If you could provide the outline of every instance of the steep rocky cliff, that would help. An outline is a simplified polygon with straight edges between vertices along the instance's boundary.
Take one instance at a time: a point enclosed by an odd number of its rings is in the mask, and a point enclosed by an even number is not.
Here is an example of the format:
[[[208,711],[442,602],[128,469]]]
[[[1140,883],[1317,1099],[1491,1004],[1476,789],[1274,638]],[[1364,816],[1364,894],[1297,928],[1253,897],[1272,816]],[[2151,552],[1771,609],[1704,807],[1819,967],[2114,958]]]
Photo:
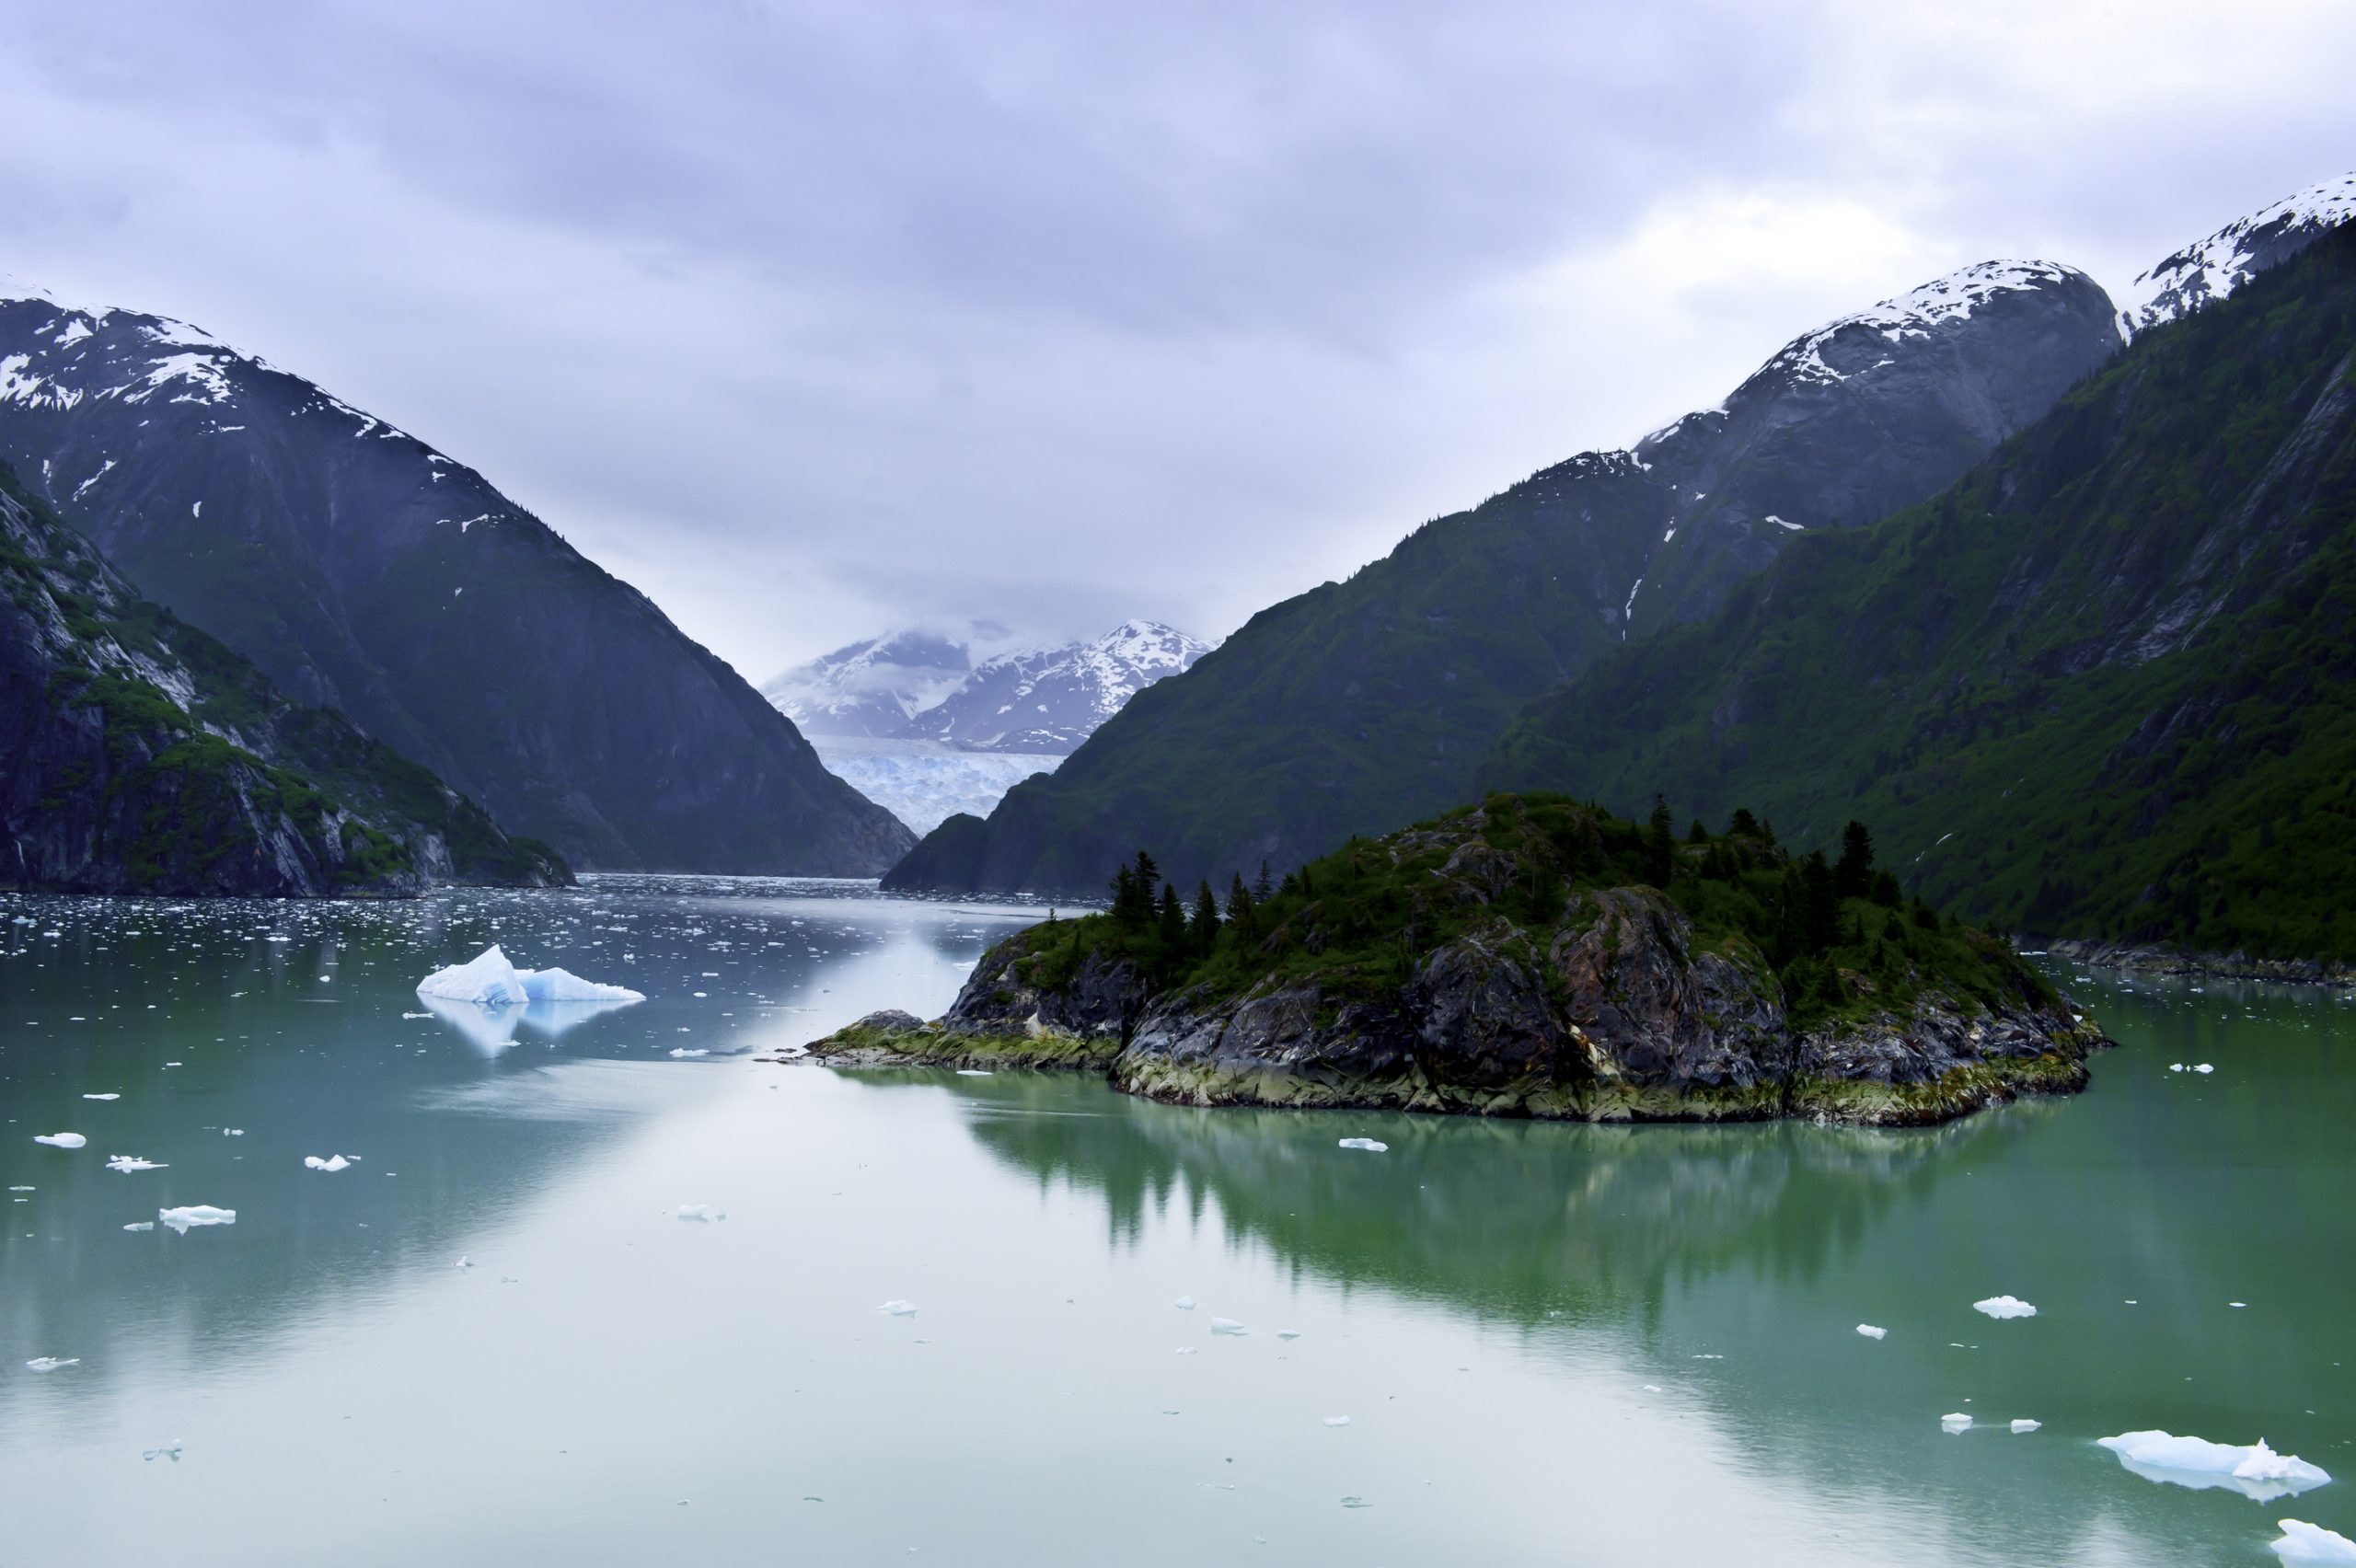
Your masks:
[[[2045,262],[1989,262],[1942,279],[1794,340],[1715,408],[1692,414],[1624,451],[1583,454],[1542,471],[1471,510],[1426,524],[1381,561],[1266,610],[1189,670],[1141,691],[1050,777],[1018,784],[987,819],[951,817],[885,878],[890,888],[1094,892],[1105,866],[1144,845],[1183,881],[1296,864],[1357,833],[1379,832],[1471,796],[1480,758],[1522,705],[1646,632],[1703,616],[1797,537],[1865,524],[1934,493],[2117,351],[2108,296],[2081,272]]]
[[[249,663],[137,594],[87,541],[60,525],[0,465],[0,886],[43,890],[279,896],[414,893],[441,881],[544,885],[572,882],[564,862],[539,845],[507,837],[480,809],[422,768],[364,736],[339,715],[285,701]]]
[[[1790,1115],[1871,1123],[1933,1123],[2022,1092],[2075,1090],[2101,1032],[2001,943],[1897,901],[1888,881],[1844,863],[1867,891],[1842,895],[1822,860],[1795,861],[1754,824],[1680,843],[1556,798],[1498,796],[1467,811],[1322,859],[1265,902],[1231,898],[1219,927],[1172,925],[1174,909],[1124,927],[1117,914],[1042,924],[1003,942],[985,958],[943,1020],[927,1025],[904,1013],[874,1015],[809,1049],[837,1064],[1092,1066],[1127,1091],[1194,1103],[1357,1106],[1598,1120],[1745,1120]]]
[[[0,459],[151,596],[249,659],[295,699],[342,710],[368,734],[432,768],[512,828],[546,839],[583,866],[853,875],[881,871],[913,842],[904,826],[826,770],[792,725],[721,660],[687,638],[643,594],[605,572],[474,470],[305,381],[167,317],[0,298]]]

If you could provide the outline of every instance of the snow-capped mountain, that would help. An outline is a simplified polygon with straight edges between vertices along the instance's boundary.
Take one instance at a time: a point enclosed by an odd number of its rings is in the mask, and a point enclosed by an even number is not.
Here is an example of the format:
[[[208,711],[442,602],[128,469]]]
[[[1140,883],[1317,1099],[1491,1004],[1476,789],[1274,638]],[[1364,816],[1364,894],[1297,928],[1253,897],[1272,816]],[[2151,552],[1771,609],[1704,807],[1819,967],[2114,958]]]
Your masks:
[[[35,497],[98,545],[141,591],[255,663],[281,690],[306,704],[340,709],[369,735],[430,768],[485,806],[502,828],[549,840],[581,867],[863,874],[889,865],[907,841],[904,828],[827,772],[794,728],[722,662],[687,638],[643,594],[604,571],[477,472],[401,430],[182,321],[125,309],[81,309],[0,284],[0,455]]]
[[[1006,653],[982,662],[955,691],[908,721],[901,734],[946,741],[968,749],[1031,754],[1068,755],[1148,685],[1184,671],[1210,649],[1210,645],[1161,623],[1132,618],[1096,639],[1058,647]]]
[[[962,813],[986,817],[1014,785],[1034,774],[1052,772],[1064,758],[1057,755],[966,750],[937,740],[819,734],[812,740],[829,770],[888,810],[917,835],[929,834],[949,816]]]
[[[762,694],[795,721],[806,736],[893,736],[900,734],[912,718],[953,694],[973,671],[968,647],[930,631],[904,630],[850,644],[775,677],[761,687]]]
[[[2118,322],[2124,339],[2174,319],[2211,301],[2222,298],[2258,273],[2290,259],[2320,236],[2356,217],[2356,173],[2318,184],[2263,208],[2166,257],[2134,281],[2120,295]]]

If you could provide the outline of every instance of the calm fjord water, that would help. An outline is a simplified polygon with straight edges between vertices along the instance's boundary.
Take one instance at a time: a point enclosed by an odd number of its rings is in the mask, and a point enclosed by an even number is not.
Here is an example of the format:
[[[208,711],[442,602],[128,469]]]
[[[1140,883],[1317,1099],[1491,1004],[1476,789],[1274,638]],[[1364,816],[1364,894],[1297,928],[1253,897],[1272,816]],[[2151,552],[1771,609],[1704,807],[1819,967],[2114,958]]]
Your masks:
[[[381,906],[2,899],[0,993],[0,1563],[2267,1563],[2277,1516],[2356,1532],[2356,1006],[2323,991],[2067,981],[2122,1042],[2078,1100],[2023,1104],[1920,1133],[1797,1126],[1598,1128],[1385,1115],[1187,1110],[1135,1101],[1073,1076],[842,1073],[747,1060],[888,1004],[937,1012],[983,948],[1037,911],[883,899],[860,884],[609,877],[575,894],[468,894]],[[2343,1479],[2270,1505],[2141,1480],[2093,1439],[2146,1426],[2297,1452]],[[419,1003],[416,979],[496,940],[516,962],[635,986],[653,999],[594,1016],[500,1018]],[[234,1226],[126,1232],[167,1205],[234,1207]],[[2035,1319],[1994,1322],[1969,1303],[2003,1292],[2037,1303]]]

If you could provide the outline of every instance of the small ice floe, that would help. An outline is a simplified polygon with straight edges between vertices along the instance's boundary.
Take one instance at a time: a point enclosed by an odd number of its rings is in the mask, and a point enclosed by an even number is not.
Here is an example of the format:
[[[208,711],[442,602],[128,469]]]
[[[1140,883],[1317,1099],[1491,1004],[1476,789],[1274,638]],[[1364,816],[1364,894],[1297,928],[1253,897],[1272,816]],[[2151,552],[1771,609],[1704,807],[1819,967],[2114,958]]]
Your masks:
[[[468,1270],[474,1266],[471,1262],[469,1257],[462,1254],[455,1262],[454,1267],[460,1271]]]
[[[2037,1316],[2037,1307],[2008,1295],[2003,1295],[1973,1302],[1974,1309],[1992,1319],[2002,1320],[2023,1319]]]
[[[330,1172],[341,1171],[350,1167],[353,1162],[351,1159],[339,1153],[328,1157],[306,1156],[303,1162],[306,1169]]]
[[[399,1017],[404,1020],[429,1020],[436,1016],[430,1011],[415,1012],[403,1011]]]
[[[1856,1325],[1855,1332],[1858,1335],[1877,1340],[1885,1339],[1888,1332],[1885,1327],[1861,1323]]]
[[[2153,1429],[2098,1439],[2101,1445],[2118,1454],[2124,1467],[2146,1479],[2196,1489],[2223,1488],[2237,1490],[2259,1503],[2294,1494],[2327,1483],[2331,1479],[2325,1470],[2298,1458],[2276,1453],[2262,1439],[2247,1447],[2215,1443]]]
[[[110,1156],[106,1163],[107,1169],[124,1173],[168,1168],[167,1163],[151,1161],[140,1156],[118,1155]]]
[[[1353,1495],[1346,1495],[1340,1500],[1342,1507],[1354,1509],[1369,1507],[1374,1505],[1360,1497]]]
[[[154,1231],[156,1221],[149,1220],[125,1224],[121,1228],[127,1232],[144,1232]]]
[[[81,1097],[87,1101],[111,1101],[119,1100],[121,1096],[119,1092],[104,1092],[102,1093],[84,1093]]]
[[[707,1222],[724,1220],[726,1216],[724,1211],[715,1209],[705,1204],[680,1205],[676,1211],[676,1218],[686,1221]]]
[[[2282,1562],[2296,1564],[2356,1564],[2356,1542],[2335,1531],[2296,1519],[2285,1518],[2277,1521],[2284,1535],[2269,1545]]]
[[[79,1366],[79,1357],[64,1358],[45,1355],[28,1360],[25,1364],[27,1368],[37,1373],[48,1373],[68,1366]]]
[[[183,1449],[181,1440],[174,1439],[159,1447],[144,1450],[142,1458],[151,1461],[160,1458],[167,1458],[176,1462],[180,1458]]]
[[[1214,1316],[1210,1322],[1210,1332],[1214,1334],[1241,1336],[1249,1332],[1240,1321],[1231,1319]]]
[[[33,1142],[66,1149],[79,1149],[87,1145],[87,1139],[84,1135],[68,1132],[63,1132],[48,1135],[38,1135],[33,1137]]]
[[[1276,1337],[1283,1341],[1289,1341],[1301,1337],[1302,1332],[1296,1329],[1287,1328],[1276,1331]]]
[[[708,1048],[675,1048],[668,1054],[675,1058],[702,1057],[709,1054]]]
[[[1387,1152],[1389,1146],[1385,1143],[1366,1137],[1346,1137],[1338,1140],[1338,1147],[1346,1149],[1355,1149],[1374,1152]]]
[[[1196,1300],[1190,1295],[1183,1295],[1173,1302],[1173,1306],[1179,1310],[1194,1310],[1197,1304]]]
[[[1182,1355],[1190,1355],[1197,1354],[1197,1347],[1188,1345],[1176,1347],[1175,1354]]]
[[[2013,1419],[2009,1424],[2011,1433],[2015,1435],[2024,1435],[2039,1430],[2042,1423],[2033,1419]]]
[[[157,1221],[184,1235],[191,1228],[234,1224],[237,1219],[237,1211],[208,1205],[195,1205],[158,1210]]]
[[[223,1127],[222,1134],[225,1136],[245,1136],[245,1130],[241,1128]]]
[[[995,1076],[990,1069],[959,1068],[955,1070],[957,1076],[975,1077],[985,1077]]]
[[[916,1305],[907,1300],[895,1298],[882,1303],[876,1310],[896,1317],[912,1317],[919,1310]]]
[[[2179,1062],[2170,1064],[2168,1070],[2177,1073],[2180,1073],[2186,1070],[2186,1065]]]
[[[1973,1424],[1973,1417],[1968,1413],[1951,1412],[1941,1417],[1941,1424],[1943,1431],[1952,1434],[1959,1434],[1969,1430]]]
[[[1323,1419],[1323,1424],[1328,1427],[1339,1427],[1347,1426],[1351,1422],[1351,1417],[1345,1415],[1329,1415]]]
[[[2191,1070],[2196,1073],[2205,1075],[2212,1074],[2214,1070],[2212,1064],[2201,1063],[2193,1066]]]

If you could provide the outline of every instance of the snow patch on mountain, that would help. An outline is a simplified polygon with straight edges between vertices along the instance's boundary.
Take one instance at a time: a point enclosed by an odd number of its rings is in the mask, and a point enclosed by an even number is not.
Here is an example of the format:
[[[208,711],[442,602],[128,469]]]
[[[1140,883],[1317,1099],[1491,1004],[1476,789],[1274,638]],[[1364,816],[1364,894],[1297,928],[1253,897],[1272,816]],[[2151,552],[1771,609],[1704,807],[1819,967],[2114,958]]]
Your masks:
[[[1068,755],[1146,686],[1191,667],[1212,645],[1161,623],[1133,618],[1091,641],[999,654],[980,663],[955,691],[913,719],[901,733],[951,742],[966,747],[1022,754]]]
[[[1764,364],[1759,374],[1781,373],[1799,382],[1838,383],[1895,363],[1884,349],[1912,338],[1929,338],[1944,327],[1964,321],[2001,294],[2044,289],[2084,275],[2073,269],[2048,261],[2001,259],[1981,262],[1946,275],[1863,310],[1835,319],[1793,340]]]
[[[2325,233],[2356,217],[2356,173],[2316,185],[2265,207],[2172,254],[2138,277],[2120,296],[2117,323],[2124,340],[2178,317],[2226,295],[2261,271],[2288,259]]]
[[[837,736],[887,737],[899,734],[913,717],[957,691],[972,671],[966,645],[926,631],[904,630],[850,644],[775,677],[761,687],[762,693],[809,737]]]

